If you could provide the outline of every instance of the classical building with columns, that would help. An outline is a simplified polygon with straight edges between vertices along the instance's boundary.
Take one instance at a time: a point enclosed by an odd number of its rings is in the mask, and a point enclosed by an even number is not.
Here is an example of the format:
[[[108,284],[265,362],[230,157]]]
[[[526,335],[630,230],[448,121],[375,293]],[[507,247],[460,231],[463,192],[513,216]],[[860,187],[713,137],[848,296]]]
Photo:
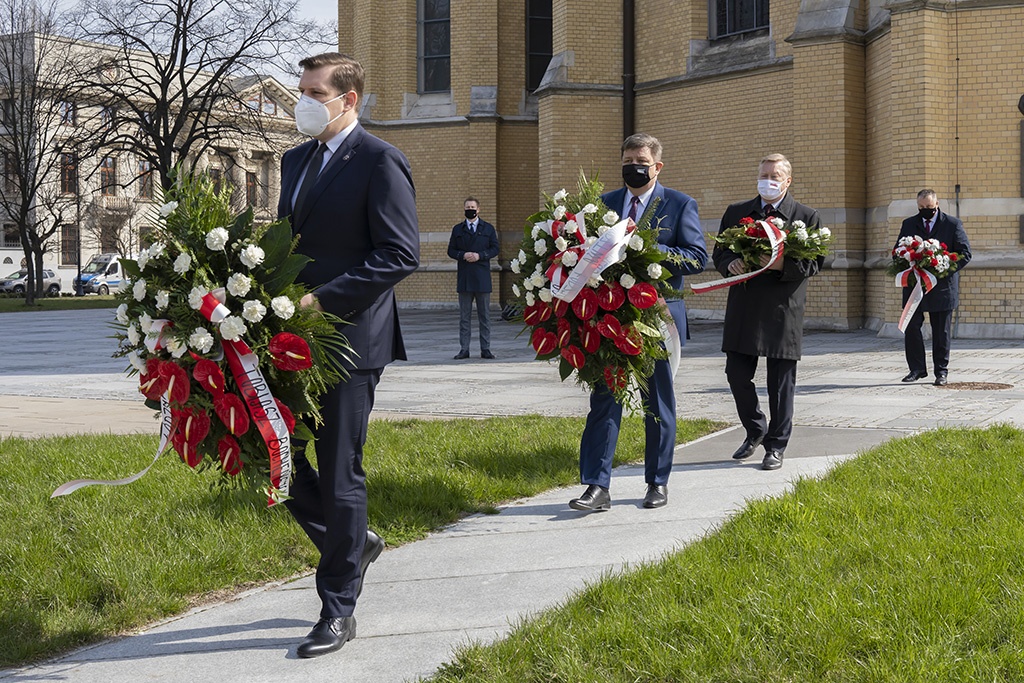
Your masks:
[[[460,220],[465,196],[480,198],[482,216],[500,229],[503,268],[492,273],[504,300],[512,282],[507,260],[516,253],[525,219],[541,205],[541,193],[573,187],[580,169],[618,186],[619,146],[625,134],[639,130],[657,136],[665,146],[662,182],[696,197],[706,230],[714,234],[727,204],[756,196],[756,166],[763,154],[780,151],[794,163],[793,196],[818,209],[837,239],[825,273],[810,282],[806,320],[809,327],[841,330],[865,327],[891,334],[900,310],[900,291],[883,271],[902,219],[916,213],[916,191],[926,187],[937,190],[942,211],[961,216],[976,256],[961,278],[961,305],[955,320],[956,336],[1024,337],[1024,275],[1021,119],[1024,7],[1020,0],[644,0],[399,1],[382,6],[373,0],[339,0],[339,48],[360,60],[368,72],[362,119],[365,128],[399,146],[410,158],[417,187],[423,250],[422,269],[399,287],[402,301],[423,306],[448,304],[455,299],[455,267],[445,254],[450,227]],[[724,314],[724,292],[691,297],[692,316],[716,320]]]

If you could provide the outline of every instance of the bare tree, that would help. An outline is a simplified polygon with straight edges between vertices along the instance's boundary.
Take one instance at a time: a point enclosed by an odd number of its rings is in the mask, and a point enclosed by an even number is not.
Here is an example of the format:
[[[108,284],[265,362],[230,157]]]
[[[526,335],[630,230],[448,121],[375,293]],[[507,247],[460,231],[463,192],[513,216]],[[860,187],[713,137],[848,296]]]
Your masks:
[[[80,83],[76,73],[81,61],[77,59],[67,39],[57,36],[69,27],[55,1],[45,4],[31,0],[0,0],[0,96],[2,103],[0,154],[3,176],[0,180],[0,212],[17,225],[31,286],[26,288],[26,304],[32,304],[37,296],[42,296],[42,273],[43,255],[49,249],[57,229],[74,215],[77,186],[76,92]]]
[[[318,22],[300,20],[295,0],[86,0],[81,5],[80,25],[83,36],[102,46],[109,56],[85,82],[96,99],[106,107],[109,134],[101,141],[104,148],[130,152],[149,164],[165,189],[172,185],[174,167],[181,165],[191,170],[208,149],[229,139],[265,133],[258,102],[253,100],[252,87],[260,82],[261,74],[286,71],[295,53],[324,47],[325,29]]]

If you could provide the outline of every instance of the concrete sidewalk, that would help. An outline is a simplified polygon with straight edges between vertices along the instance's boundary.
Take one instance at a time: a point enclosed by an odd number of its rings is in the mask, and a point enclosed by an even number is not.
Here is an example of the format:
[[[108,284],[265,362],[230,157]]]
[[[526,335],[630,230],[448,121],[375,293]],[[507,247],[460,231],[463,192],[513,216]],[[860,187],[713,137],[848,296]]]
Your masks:
[[[807,334],[799,370],[795,433],[781,471],[761,472],[759,454],[744,464],[728,458],[743,436],[735,427],[678,448],[667,508],[645,511],[640,505],[644,491],[642,467],[619,468],[612,479],[613,510],[589,515],[570,510],[565,503],[582,489],[576,486],[508,504],[499,515],[474,516],[418,542],[386,551],[370,570],[357,613],[358,637],[335,654],[312,660],[296,660],[294,648],[314,622],[319,607],[311,576],[263,587],[219,604],[200,608],[131,636],[90,647],[38,666],[0,672],[3,681],[261,681],[408,681],[431,675],[459,643],[502,636],[517,620],[563,601],[588,582],[640,562],[651,561],[706,534],[752,499],[781,494],[796,478],[821,476],[835,463],[895,436],[941,425],[1024,424],[1024,350],[1014,341],[954,340],[949,388],[898,382],[906,372],[901,340],[879,339],[869,332]],[[556,368],[533,360],[518,326],[496,321],[492,346],[498,361],[457,360],[457,315],[450,311],[407,311],[402,315],[412,361],[389,367],[377,393],[376,417],[428,417],[527,414],[584,415],[587,396],[575,386],[558,382]],[[18,358],[0,341],[0,433],[27,436],[85,431],[111,432],[156,431],[152,414],[135,400],[135,381],[123,378],[121,361],[80,353],[73,368],[58,369],[63,334],[72,325],[77,336],[101,329],[111,312],[76,312],[72,314],[1,314],[5,339],[19,338]],[[676,381],[680,416],[737,421],[724,377],[718,324],[696,324]],[[957,390],[962,382],[1003,383],[1006,389]]]

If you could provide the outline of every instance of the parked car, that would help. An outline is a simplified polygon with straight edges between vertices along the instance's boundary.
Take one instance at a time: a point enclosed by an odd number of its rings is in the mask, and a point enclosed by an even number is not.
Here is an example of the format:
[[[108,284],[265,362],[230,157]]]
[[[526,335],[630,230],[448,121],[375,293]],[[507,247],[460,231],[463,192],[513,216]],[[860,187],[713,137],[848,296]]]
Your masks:
[[[23,269],[10,274],[7,278],[0,280],[0,292],[12,293],[23,296],[28,286],[27,279],[28,275],[27,270]],[[61,288],[60,279],[52,270],[43,269],[43,288],[46,295],[51,296],[55,296],[59,295]]]

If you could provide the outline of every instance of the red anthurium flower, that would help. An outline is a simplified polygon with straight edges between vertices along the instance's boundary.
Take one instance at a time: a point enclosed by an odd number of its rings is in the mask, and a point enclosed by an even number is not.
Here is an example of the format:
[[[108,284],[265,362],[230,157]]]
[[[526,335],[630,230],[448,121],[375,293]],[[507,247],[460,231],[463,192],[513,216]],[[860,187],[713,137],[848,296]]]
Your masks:
[[[644,282],[638,282],[629,290],[628,297],[631,303],[636,307],[640,309],[647,309],[657,303],[658,297],[657,291],[651,284]]]
[[[240,436],[248,430],[250,422],[246,407],[240,397],[231,393],[224,393],[214,399],[214,409],[217,415],[233,436]]]
[[[553,311],[556,317],[562,317],[566,314],[569,309],[570,304],[566,301],[557,297],[553,301]]]
[[[596,293],[598,297],[598,303],[600,307],[605,310],[612,311],[616,310],[626,301],[626,293],[623,287],[616,281],[611,283],[603,283],[597,288]]]
[[[217,363],[206,359],[200,359],[193,369],[193,378],[205,389],[214,396],[218,396],[225,392],[225,378],[222,371]]]
[[[307,369],[312,366],[311,353],[307,342],[301,337],[292,333],[282,332],[276,335],[269,341],[268,348],[273,363],[279,370],[294,371]]]
[[[160,365],[160,375],[166,380],[166,389],[168,393],[168,397],[172,404],[184,405],[187,402],[190,395],[190,380],[184,368],[174,362],[166,361]]]
[[[630,326],[622,329],[622,335],[614,340],[615,345],[619,350],[628,355],[639,355],[643,348],[643,342],[640,334],[634,327]]]
[[[576,296],[572,303],[572,309],[576,316],[581,320],[588,320],[596,314],[598,309],[598,298],[593,289],[585,288]]]
[[[542,301],[537,301],[532,306],[528,306],[524,312],[524,321],[528,325],[534,326],[550,319],[552,312],[550,306],[546,303]]]
[[[278,399],[275,398],[276,404],[286,425],[289,434],[295,433],[294,432],[296,420],[290,409]]]
[[[546,355],[554,351],[557,345],[557,338],[555,333],[546,331],[538,327],[533,336],[532,343],[535,350],[538,355]]]
[[[600,334],[614,340],[620,337],[623,332],[621,325],[617,319],[612,314],[605,314],[600,322],[597,323],[597,328]]]
[[[167,388],[167,378],[160,373],[160,367],[164,362],[152,357],[146,361],[146,373],[140,373],[140,392],[144,394],[148,399],[155,400],[159,400]]]
[[[581,368],[585,363],[585,356],[582,350],[578,347],[574,345],[565,346],[561,351],[561,356],[573,367],[577,369]]]
[[[559,347],[563,347],[569,342],[571,334],[571,327],[569,321],[564,318],[559,318],[557,325],[557,344]]]
[[[591,354],[597,351],[600,345],[601,335],[596,324],[593,324],[591,320],[580,327],[580,336],[584,351]]]
[[[197,451],[198,446],[209,432],[210,422],[207,413],[189,408],[172,410],[172,415],[177,422],[176,430],[172,436],[172,444],[184,462],[194,469],[202,461],[203,455]]]
[[[614,391],[624,388],[627,382],[627,378],[625,370],[620,367],[606,367],[604,370],[604,376],[606,383],[610,390]]]
[[[235,476],[241,472],[243,465],[239,444],[232,436],[224,436],[218,443],[218,447],[219,461],[224,472],[230,476]]]

